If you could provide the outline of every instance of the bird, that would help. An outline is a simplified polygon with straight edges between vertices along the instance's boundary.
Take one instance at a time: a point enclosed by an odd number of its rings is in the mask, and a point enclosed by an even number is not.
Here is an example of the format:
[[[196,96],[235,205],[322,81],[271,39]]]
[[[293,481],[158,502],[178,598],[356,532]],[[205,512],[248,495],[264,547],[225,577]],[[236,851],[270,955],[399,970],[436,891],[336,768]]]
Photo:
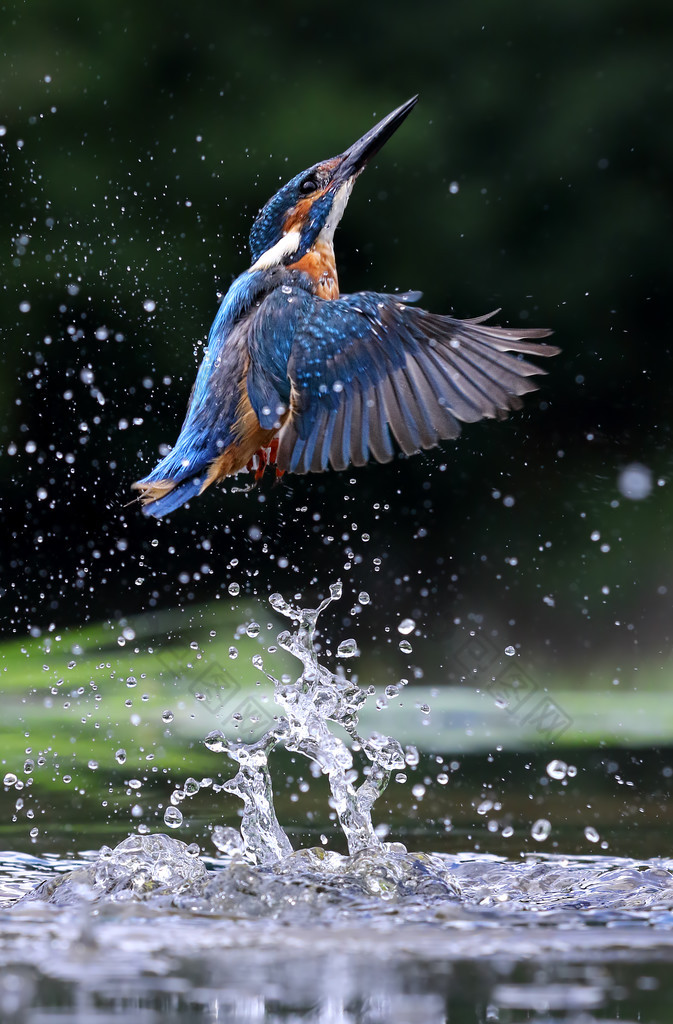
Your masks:
[[[522,356],[550,357],[561,350],[532,340],[552,334],[547,328],[508,328],[485,324],[495,313],[466,320],[432,313],[417,306],[421,292],[340,294],[333,240],[356,179],[411,112],[419,99],[416,95],[383,118],[340,155],[313,165],[292,178],[260,209],[250,232],[251,267],[234,279],[215,316],[176,444],[148,475],[134,483],[145,514],[160,519],[216,483],[247,469],[259,479],[267,466],[274,466],[277,474],[318,472],[393,460],[397,449],[408,456],[459,436],[462,424],[489,418],[501,419],[522,405],[520,395],[537,389],[530,376],[546,372]]]

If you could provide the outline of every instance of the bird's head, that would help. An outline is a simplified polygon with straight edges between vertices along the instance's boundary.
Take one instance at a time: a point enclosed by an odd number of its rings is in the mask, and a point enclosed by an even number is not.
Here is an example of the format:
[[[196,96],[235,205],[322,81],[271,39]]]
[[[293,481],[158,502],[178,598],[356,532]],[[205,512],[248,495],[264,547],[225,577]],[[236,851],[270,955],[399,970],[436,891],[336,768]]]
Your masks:
[[[253,225],[249,239],[253,264],[251,269],[269,269],[276,266],[295,264],[321,240],[331,245],[334,232],[343,214],[355,180],[369,161],[393,134],[417,102],[416,95],[392,112],[371,129],[341,155],[314,165],[293,178],[262,208]]]

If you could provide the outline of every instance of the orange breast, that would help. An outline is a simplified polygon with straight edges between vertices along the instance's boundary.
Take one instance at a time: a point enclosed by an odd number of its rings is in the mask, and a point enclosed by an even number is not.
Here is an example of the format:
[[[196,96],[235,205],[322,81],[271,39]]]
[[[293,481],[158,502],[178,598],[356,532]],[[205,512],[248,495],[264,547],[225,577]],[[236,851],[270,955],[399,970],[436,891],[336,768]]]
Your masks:
[[[327,299],[335,299],[339,297],[338,279],[334,253],[332,245],[318,240],[315,246],[298,261],[290,265],[289,269],[298,269],[308,274],[316,284],[316,293],[319,297]]]

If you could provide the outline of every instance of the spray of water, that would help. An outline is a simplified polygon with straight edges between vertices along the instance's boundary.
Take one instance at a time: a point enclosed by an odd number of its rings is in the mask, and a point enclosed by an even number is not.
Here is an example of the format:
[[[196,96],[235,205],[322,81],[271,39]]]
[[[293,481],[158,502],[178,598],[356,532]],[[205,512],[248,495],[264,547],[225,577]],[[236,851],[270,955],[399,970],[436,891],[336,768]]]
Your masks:
[[[267,673],[274,686],[274,699],[282,712],[268,731],[253,744],[229,740],[218,729],[208,735],[204,743],[213,751],[225,753],[239,765],[238,774],[224,785],[225,790],[239,797],[244,803],[241,833],[244,854],[257,864],[267,865],[282,859],[292,852],[290,841],[278,822],[273,803],[273,792],[268,760],[278,743],[314,762],[328,779],[334,808],[352,855],[368,849],[380,849],[382,844],[375,832],[371,814],[374,803],[385,789],[393,772],[404,768],[405,760],[401,745],[393,738],[376,733],[364,739],[358,734],[358,713],[374,691],[361,689],[340,669],[335,673],[320,663],[315,648],[315,636],[319,616],[330,603],[342,597],[342,587],[340,582],[330,585],[329,595],[315,610],[292,606],[279,594],[271,595],[270,602],[274,610],[298,624],[295,632],[285,631],[278,636],[278,643],[301,662],[304,669],[294,683],[281,682]],[[361,750],[368,763],[364,767],[364,781],[356,788],[353,749]],[[219,847],[240,848],[240,840],[228,830],[220,833]],[[351,748],[331,730],[330,725],[339,725],[352,740]]]
[[[301,663],[301,672],[294,682],[285,675],[281,681],[266,673],[274,685],[274,699],[280,711],[265,734],[249,743],[229,739],[218,729],[205,738],[206,747],[235,761],[239,771],[221,787],[244,802],[240,831],[224,825],[213,828],[213,841],[224,857],[218,870],[211,875],[197,856],[199,849],[164,835],[132,835],[113,850],[105,847],[93,864],[47,883],[26,897],[67,905],[84,901],[141,899],[205,913],[296,918],[298,903],[313,917],[323,904],[327,920],[368,900],[425,899],[444,903],[455,899],[459,889],[441,857],[429,854],[409,854],[402,843],[380,841],[372,822],[372,808],[393,774],[410,762],[396,739],[377,733],[364,738],[358,732],[358,714],[375,689],[363,689],[340,668],[334,673],[319,661],[315,641],[318,618],[328,605],[343,595],[340,582],[329,587],[329,596],[315,609],[296,608],[277,593],[269,598],[274,611],[295,622],[295,631],[287,630],[278,635],[278,643]],[[328,780],[333,807],[348,844],[349,856],[320,849],[294,850],[275,813],[269,758],[279,744],[309,759]],[[357,654],[355,642],[347,639],[338,646],[341,657]],[[358,754],[363,781],[359,785],[353,754]],[[254,657],[255,667],[263,669],[261,656]],[[335,733],[337,727],[346,740]]]
[[[351,928],[358,915],[371,927],[398,935],[400,922],[443,924],[454,922],[462,943],[467,932],[487,927],[491,951],[495,926],[499,926],[504,949],[509,952],[517,924],[537,923],[531,948],[538,952],[542,934],[557,936],[559,922],[590,930],[593,950],[597,923],[609,925],[607,942],[614,941],[615,927],[633,911],[640,922],[645,910],[664,915],[659,919],[668,922],[673,904],[673,867],[670,861],[642,862],[603,858],[529,858],[515,861],[466,855],[408,853],[402,844],[380,842],[372,823],[372,807],[394,772],[408,763],[397,740],[378,734],[363,739],[358,732],[358,715],[373,689],[363,690],[341,670],[334,673],[319,662],[315,641],[318,618],[328,605],[341,596],[341,584],[331,585],[328,598],[316,609],[294,607],[277,594],[271,597],[272,608],[295,623],[295,630],[282,632],[277,640],[303,667],[296,681],[272,679],[279,713],[268,731],[253,743],[236,742],[215,731],[206,738],[208,747],[236,762],[239,771],[223,788],[244,802],[241,829],[217,826],[212,835],[223,857],[209,871],[197,848],[165,835],[131,835],[114,849],[103,848],[93,862],[83,863],[73,871],[50,876],[16,906],[43,900],[63,908],[101,902],[150,904],[154,913],[161,909],[226,918],[238,944],[247,931],[236,931],[242,920],[298,925],[308,953],[313,951],[316,924]],[[348,857],[319,848],[294,851],[275,814],[269,759],[278,744],[309,759],[328,778],[333,806],[349,846]],[[353,754],[362,755],[364,781],[358,786]],[[553,760],[547,768],[550,775],[564,774],[568,766]],[[342,655],[356,653],[355,643],[349,639],[338,646]],[[435,949],[437,929],[433,926],[430,949]],[[185,793],[199,785],[187,779]],[[338,727],[348,742],[332,731]],[[301,928],[310,925],[305,941]]]

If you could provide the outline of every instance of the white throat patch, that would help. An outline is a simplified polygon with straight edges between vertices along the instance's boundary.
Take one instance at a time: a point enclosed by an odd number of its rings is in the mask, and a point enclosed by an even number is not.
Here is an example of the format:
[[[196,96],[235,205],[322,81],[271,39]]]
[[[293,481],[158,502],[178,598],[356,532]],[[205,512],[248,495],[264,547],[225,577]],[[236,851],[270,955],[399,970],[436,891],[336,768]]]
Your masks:
[[[262,254],[254,264],[250,267],[250,271],[263,270],[270,269],[281,264],[286,257],[290,256],[296,252],[299,246],[301,234],[296,230],[292,230],[286,234],[273,246]]]
[[[254,264],[249,268],[250,272],[258,270],[267,270],[282,264],[286,257],[294,255],[299,247],[301,236],[299,231],[293,229],[285,234],[278,242],[262,254]],[[320,242],[326,245],[332,245],[334,233],[343,215],[351,193],[354,182],[354,178],[340,186],[335,195],[329,214],[316,242]]]
[[[340,186],[336,193],[329,213],[326,221],[319,235],[319,241],[325,243],[332,244],[333,239],[336,228],[341,220],[351,193],[355,179],[352,178]]]

